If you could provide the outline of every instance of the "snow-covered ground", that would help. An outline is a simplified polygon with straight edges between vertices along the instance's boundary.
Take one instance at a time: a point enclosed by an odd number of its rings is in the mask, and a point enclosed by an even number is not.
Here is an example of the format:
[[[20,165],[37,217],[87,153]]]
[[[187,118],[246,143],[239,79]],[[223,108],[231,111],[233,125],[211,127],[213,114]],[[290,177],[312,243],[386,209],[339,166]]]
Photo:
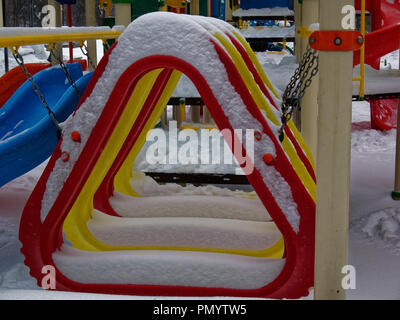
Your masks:
[[[356,268],[356,289],[347,291],[348,299],[400,299],[400,202],[392,200],[390,196],[394,181],[395,151],[396,130],[382,132],[369,129],[369,104],[365,102],[353,102],[353,117],[350,210],[349,251],[349,263]],[[44,291],[36,286],[36,281],[30,277],[28,269],[23,263],[23,257],[19,250],[18,231],[19,221],[24,205],[47,163],[43,163],[32,171],[16,179],[0,189],[0,299],[136,299],[136,297],[65,293]],[[288,56],[269,55],[257,56],[276,86],[282,91],[293,72],[295,65],[293,58]],[[215,194],[215,189],[206,189],[203,194]],[[171,185],[170,189],[181,190],[181,187]],[[394,64],[394,59],[388,62]]]
[[[295,25],[288,27],[271,26],[273,27],[248,27],[240,30],[240,32],[244,38],[263,38],[284,37],[288,38],[291,37],[295,37]]]

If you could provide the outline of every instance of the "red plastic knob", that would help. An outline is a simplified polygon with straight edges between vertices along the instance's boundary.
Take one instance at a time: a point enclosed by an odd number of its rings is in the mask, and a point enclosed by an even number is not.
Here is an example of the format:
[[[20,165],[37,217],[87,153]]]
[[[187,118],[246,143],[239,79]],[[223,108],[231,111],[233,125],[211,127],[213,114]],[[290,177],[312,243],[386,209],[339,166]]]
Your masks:
[[[71,133],[71,137],[73,141],[77,142],[81,142],[81,136],[79,132],[78,131],[74,131]]]
[[[273,163],[275,159],[273,155],[269,153],[265,154],[264,153],[263,159],[266,164],[269,165],[273,164]]]

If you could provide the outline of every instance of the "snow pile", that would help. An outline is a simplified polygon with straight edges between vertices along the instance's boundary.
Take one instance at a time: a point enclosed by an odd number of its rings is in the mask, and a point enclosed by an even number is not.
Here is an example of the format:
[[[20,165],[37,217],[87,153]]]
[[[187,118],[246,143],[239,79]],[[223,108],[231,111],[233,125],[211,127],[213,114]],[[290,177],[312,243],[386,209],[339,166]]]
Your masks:
[[[250,9],[244,9],[240,8],[232,12],[233,17],[248,17],[261,16],[265,17],[272,16],[292,16],[294,15],[294,11],[286,7],[273,7],[275,8]]]
[[[273,26],[271,27],[265,27],[261,28],[257,27],[250,27],[243,29],[240,30],[240,32],[244,38],[253,38],[284,37],[288,38],[291,37],[295,37],[295,26],[287,27],[283,27]]]
[[[365,94],[378,94],[400,92],[400,70],[394,70],[390,69],[384,70],[376,70],[367,64],[365,67]],[[360,81],[353,81],[353,95],[358,95],[359,93]],[[354,68],[353,77],[360,77],[360,67],[359,65]]]
[[[356,222],[354,228],[362,232],[369,240],[382,245],[392,250],[398,254],[400,254],[400,208],[394,208],[388,208],[381,210],[373,212]]]
[[[396,143],[396,129],[386,131],[382,131],[370,129],[368,130],[356,130],[352,132],[352,150],[355,152],[387,152],[394,151]]]
[[[281,234],[273,222],[262,222],[231,219],[192,217],[170,217],[162,216],[154,209],[154,216],[147,218],[122,218],[111,216],[95,210],[92,214],[92,218],[88,223],[88,228],[93,236],[100,241],[115,246],[149,246],[197,248],[215,248],[241,250],[261,250],[271,247],[280,240]],[[185,206],[185,211],[191,211],[190,207]],[[158,202],[158,196],[150,201]],[[233,205],[224,208],[229,211]],[[203,198],[203,203],[208,200]],[[168,208],[172,211],[175,207]]]
[[[216,288],[257,289],[270,282],[278,276],[285,263],[285,259],[273,259],[206,252],[176,251],[157,251],[153,250],[93,252],[81,251],[64,245],[59,252],[53,254],[54,261],[62,273],[69,278],[82,283],[107,283],[122,284],[131,283],[147,285],[152,284],[179,286],[195,286]]]
[[[110,203],[115,211],[120,215],[124,217],[189,217],[244,220],[251,221],[268,221],[271,219],[259,199],[250,199],[237,196],[199,195],[182,194],[158,195],[153,195],[150,197],[131,197],[115,192],[115,195],[110,199]],[[190,191],[184,188],[187,193]]]
[[[274,55],[262,53],[257,53],[257,58],[259,59],[262,66],[264,70],[267,70],[267,74],[272,83],[274,84],[277,89],[283,92],[288,84],[298,65],[296,61],[296,57],[292,55]]]
[[[23,58],[25,63],[48,63],[47,58],[48,58],[48,54],[45,49],[44,45],[33,45],[29,46],[24,46],[19,48],[18,51]],[[5,73],[4,50],[2,47],[0,50],[0,76]],[[11,53],[9,49],[8,51],[9,70],[13,69],[13,68],[18,66],[18,65]]]

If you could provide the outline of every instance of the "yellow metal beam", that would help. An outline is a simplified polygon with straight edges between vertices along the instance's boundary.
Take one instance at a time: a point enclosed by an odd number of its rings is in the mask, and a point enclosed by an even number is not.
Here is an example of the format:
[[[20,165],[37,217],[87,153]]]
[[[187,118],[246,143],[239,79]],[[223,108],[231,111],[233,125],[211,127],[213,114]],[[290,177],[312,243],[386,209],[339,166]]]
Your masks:
[[[4,37],[0,37],[0,47],[4,47],[11,48],[18,47],[26,45],[43,44],[50,44],[66,42],[77,42],[81,43],[87,40],[95,40],[100,39],[104,40],[109,39],[117,39],[123,31],[111,31],[109,32],[99,32],[77,33],[50,34],[32,35],[27,35]]]

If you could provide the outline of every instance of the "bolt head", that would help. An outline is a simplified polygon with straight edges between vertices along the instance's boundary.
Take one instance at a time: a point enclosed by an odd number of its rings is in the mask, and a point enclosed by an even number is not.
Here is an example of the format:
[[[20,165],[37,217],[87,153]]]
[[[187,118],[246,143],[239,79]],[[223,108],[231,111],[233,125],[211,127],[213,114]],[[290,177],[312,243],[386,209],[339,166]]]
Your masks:
[[[337,37],[337,39],[336,37],[334,41],[335,45],[339,45],[338,46],[342,44],[342,39],[340,37]]]
[[[316,42],[316,39],[314,37],[310,37],[309,40],[310,43],[312,44]]]
[[[357,41],[359,44],[363,44],[364,43],[364,39],[363,36],[359,36],[357,37]]]

